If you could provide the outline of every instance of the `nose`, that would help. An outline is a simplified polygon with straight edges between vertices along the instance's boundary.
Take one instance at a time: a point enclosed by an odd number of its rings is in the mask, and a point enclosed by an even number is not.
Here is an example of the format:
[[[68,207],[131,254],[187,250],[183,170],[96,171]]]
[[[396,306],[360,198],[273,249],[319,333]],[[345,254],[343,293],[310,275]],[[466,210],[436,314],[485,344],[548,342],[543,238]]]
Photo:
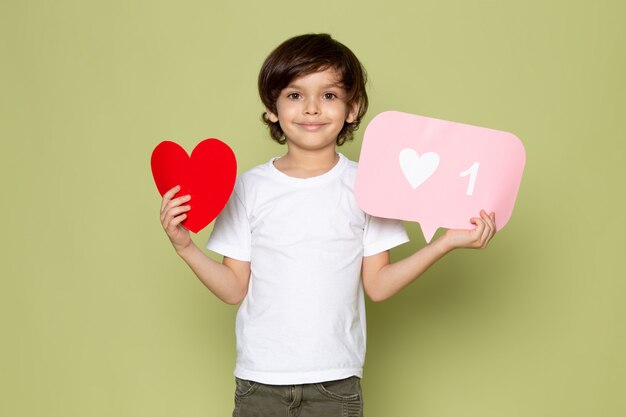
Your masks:
[[[304,109],[304,113],[308,115],[316,115],[320,113],[320,107],[318,102],[315,98],[311,98],[307,100],[306,101]]]

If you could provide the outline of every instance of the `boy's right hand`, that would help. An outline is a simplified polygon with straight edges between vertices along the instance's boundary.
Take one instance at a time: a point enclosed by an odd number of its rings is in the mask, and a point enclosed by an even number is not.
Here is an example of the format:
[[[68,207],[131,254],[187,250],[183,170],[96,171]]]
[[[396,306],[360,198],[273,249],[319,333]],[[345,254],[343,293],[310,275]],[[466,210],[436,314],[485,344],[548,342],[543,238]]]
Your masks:
[[[173,246],[178,253],[192,244],[189,231],[180,224],[187,218],[187,212],[191,209],[191,205],[182,205],[190,201],[191,196],[189,195],[173,198],[181,188],[177,185],[164,194],[161,206],[160,217],[161,223]]]

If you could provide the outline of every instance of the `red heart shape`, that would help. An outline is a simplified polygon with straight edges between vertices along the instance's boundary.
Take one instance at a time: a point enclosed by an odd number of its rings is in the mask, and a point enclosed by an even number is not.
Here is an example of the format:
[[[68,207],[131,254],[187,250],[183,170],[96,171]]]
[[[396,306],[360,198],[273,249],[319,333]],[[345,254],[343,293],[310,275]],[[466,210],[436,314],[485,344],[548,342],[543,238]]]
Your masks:
[[[202,140],[193,150],[190,158],[182,147],[173,141],[163,141],[153,150],[151,158],[151,167],[154,180],[161,196],[178,184],[182,187],[176,196],[191,195],[191,210],[187,213],[188,217],[181,224],[192,232],[197,233],[213,221],[225,206],[234,188],[237,168],[235,155],[229,146],[216,138]]]

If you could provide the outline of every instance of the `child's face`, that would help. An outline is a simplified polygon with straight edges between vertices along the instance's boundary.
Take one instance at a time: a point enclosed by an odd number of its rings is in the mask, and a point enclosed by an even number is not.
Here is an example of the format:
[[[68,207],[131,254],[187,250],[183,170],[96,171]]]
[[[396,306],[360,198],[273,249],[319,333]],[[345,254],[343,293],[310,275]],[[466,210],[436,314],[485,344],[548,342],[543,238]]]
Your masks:
[[[346,92],[340,85],[340,80],[336,70],[330,68],[323,71],[313,73],[294,79],[286,88],[282,90],[276,102],[277,115],[267,111],[269,118],[272,122],[278,121],[286,137],[288,146],[293,146],[308,150],[324,149],[335,146],[337,137],[345,122],[349,123],[353,121],[358,110],[356,105],[351,107],[346,104]]]

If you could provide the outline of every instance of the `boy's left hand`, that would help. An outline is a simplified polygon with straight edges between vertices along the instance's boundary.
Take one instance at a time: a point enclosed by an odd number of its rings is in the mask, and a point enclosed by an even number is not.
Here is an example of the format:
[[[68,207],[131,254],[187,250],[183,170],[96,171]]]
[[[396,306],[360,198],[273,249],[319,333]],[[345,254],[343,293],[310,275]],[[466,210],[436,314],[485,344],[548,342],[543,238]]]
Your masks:
[[[462,248],[468,248],[481,249],[486,247],[496,232],[495,213],[488,214],[482,209],[479,217],[474,217],[469,221],[477,227],[473,230],[453,229],[448,229],[441,238],[451,249]]]

